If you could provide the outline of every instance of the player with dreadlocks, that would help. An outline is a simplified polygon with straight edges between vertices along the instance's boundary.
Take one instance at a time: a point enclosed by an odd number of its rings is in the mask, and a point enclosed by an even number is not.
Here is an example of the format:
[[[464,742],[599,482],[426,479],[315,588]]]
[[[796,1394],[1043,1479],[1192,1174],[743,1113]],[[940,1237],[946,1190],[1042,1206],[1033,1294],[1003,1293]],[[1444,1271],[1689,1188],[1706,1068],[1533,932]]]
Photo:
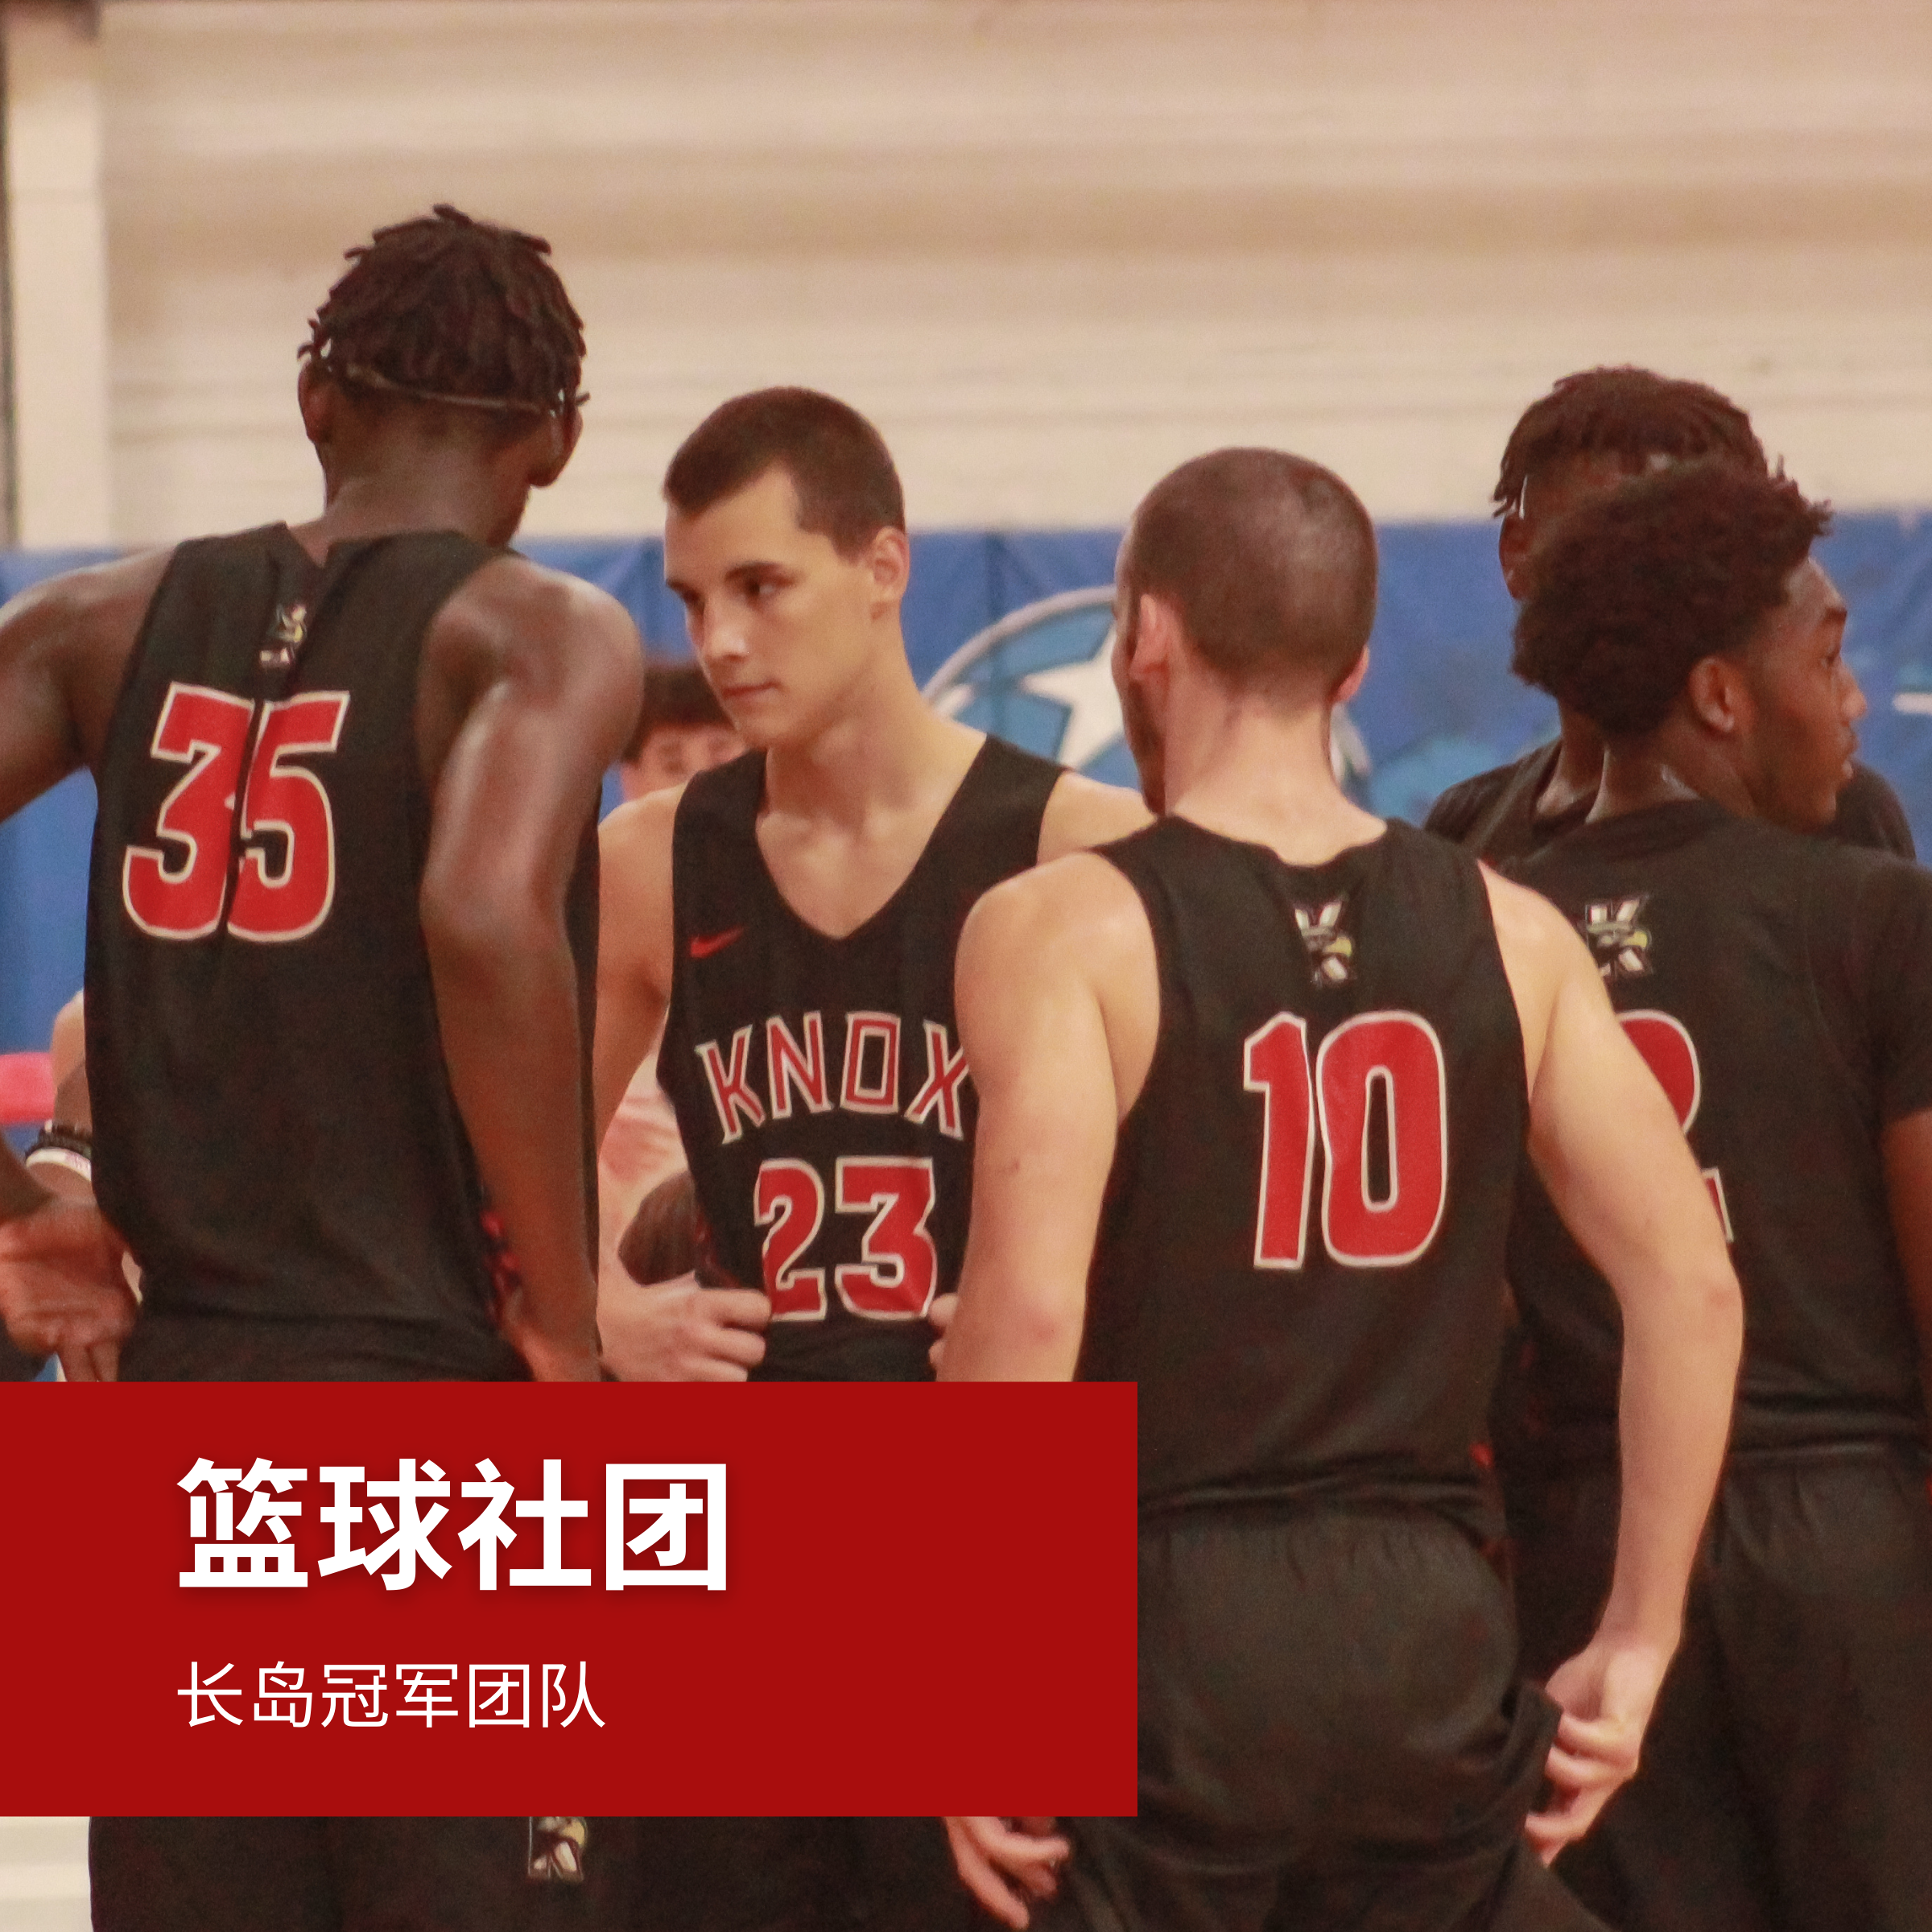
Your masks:
[[[1639,367],[1598,367],[1564,377],[1522,415],[1507,444],[1493,497],[1500,521],[1498,549],[1502,572],[1511,595],[1520,605],[1528,594],[1532,564],[1554,530],[1575,510],[1634,477],[1706,457],[1733,464],[1758,476],[1769,473],[1765,452],[1744,410],[1703,383],[1664,377]],[[1596,796],[1604,757],[1602,734],[1579,710],[1559,701],[1560,736],[1513,762],[1453,786],[1436,801],[1426,824],[1496,864],[1523,857],[1582,824]],[[1856,766],[1827,835],[1843,842],[1914,856],[1910,829],[1894,793],[1879,774]]]
[[[20,1345],[60,1352],[71,1376],[134,1380],[592,1379],[598,1374],[586,1073],[594,966],[597,799],[638,704],[642,651],[632,621],[608,596],[507,552],[531,491],[557,478],[578,440],[582,328],[540,241],[440,207],[356,249],[300,351],[299,411],[324,473],[323,513],[64,576],[25,594],[0,615],[0,815],[85,765],[99,786],[87,947],[86,1027],[99,1207],[52,1195],[0,1150],[0,1312]],[[525,1820],[97,1819],[92,1843],[94,1925],[106,1932],[341,1932],[364,1926],[489,1928],[524,1924],[547,1889],[524,1886]],[[118,1265],[122,1241],[144,1271],[138,1322]],[[592,1908],[588,1888],[543,1922]]]

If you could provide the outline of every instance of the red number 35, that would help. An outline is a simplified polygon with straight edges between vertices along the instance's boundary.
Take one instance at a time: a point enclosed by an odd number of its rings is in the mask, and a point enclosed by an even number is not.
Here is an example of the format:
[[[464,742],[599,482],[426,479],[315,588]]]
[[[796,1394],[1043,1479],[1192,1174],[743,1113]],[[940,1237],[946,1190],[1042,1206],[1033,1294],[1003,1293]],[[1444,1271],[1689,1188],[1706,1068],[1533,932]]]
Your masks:
[[[189,768],[159,807],[155,830],[159,846],[130,845],[124,856],[122,889],[125,907],[138,927],[155,937],[186,941],[208,935],[223,924],[239,938],[268,943],[299,939],[316,931],[328,916],[335,888],[333,824],[328,795],[318,776],[292,759],[336,750],[350,701],[347,691],[314,692],[263,704],[256,733],[257,705],[231,693],[176,683],[169,687],[151,747],[155,758]],[[229,890],[230,852],[238,840],[242,849],[231,898]],[[281,836],[280,861],[271,870],[266,834]]]

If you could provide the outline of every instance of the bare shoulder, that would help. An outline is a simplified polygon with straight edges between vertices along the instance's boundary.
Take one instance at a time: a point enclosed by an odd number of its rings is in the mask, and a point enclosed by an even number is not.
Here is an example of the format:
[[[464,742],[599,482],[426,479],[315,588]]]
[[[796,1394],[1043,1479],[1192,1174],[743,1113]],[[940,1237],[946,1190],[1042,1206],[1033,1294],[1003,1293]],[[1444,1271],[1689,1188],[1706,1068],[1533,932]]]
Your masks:
[[[967,920],[960,948],[961,971],[1004,971],[1009,961],[1034,972],[1061,960],[1096,969],[1123,952],[1135,952],[1151,945],[1151,933],[1137,894],[1118,869],[1092,852],[1075,851],[1005,879],[980,898]]]
[[[606,592],[579,578],[506,553],[485,564],[465,582],[439,614],[438,626],[496,650],[526,648],[550,650],[567,646],[572,654],[638,654],[642,648],[634,622],[622,605]]]
[[[1534,1083],[1552,1018],[1559,1007],[1578,1012],[1575,995],[1582,993],[1587,1007],[1608,1009],[1598,972],[1581,937],[1554,904],[1531,889],[1502,878],[1484,865],[1482,870],[1501,957],[1523,1032],[1528,1069]]]
[[[1150,823],[1153,816],[1139,795],[1122,787],[1104,784],[1071,771],[1062,775],[1054,787],[1042,818],[1038,856],[1042,864],[1127,836]]]
[[[1485,864],[1481,868],[1499,943],[1507,964],[1534,965],[1554,972],[1566,969],[1583,951],[1581,939],[1554,904],[1534,890],[1505,879]]]
[[[31,585],[8,601],[0,613],[0,625],[11,631],[57,630],[69,633],[126,628],[130,642],[175,554],[171,548],[146,552],[64,572]]]
[[[151,552],[68,572],[27,588],[0,609],[0,696],[13,724],[62,719],[64,743],[56,753],[51,736],[41,743],[48,755],[31,783],[36,790],[52,782],[79,761],[99,769],[136,638],[174,553],[171,550]]]
[[[1012,877],[982,897],[968,918],[958,956],[955,986],[961,1038],[985,1098],[1018,1081],[1039,1097],[1046,1089],[1074,1092],[1083,1076],[1104,1063],[1110,1070],[1116,1120],[1135,1103],[1151,1062],[1159,1018],[1159,972],[1154,935],[1139,894],[1117,868],[1095,853],[1074,853]]]
[[[684,788],[680,786],[654,791],[619,807],[603,820],[599,829],[601,865],[606,872],[621,880],[643,883],[661,874],[668,890],[673,832],[677,809]]]

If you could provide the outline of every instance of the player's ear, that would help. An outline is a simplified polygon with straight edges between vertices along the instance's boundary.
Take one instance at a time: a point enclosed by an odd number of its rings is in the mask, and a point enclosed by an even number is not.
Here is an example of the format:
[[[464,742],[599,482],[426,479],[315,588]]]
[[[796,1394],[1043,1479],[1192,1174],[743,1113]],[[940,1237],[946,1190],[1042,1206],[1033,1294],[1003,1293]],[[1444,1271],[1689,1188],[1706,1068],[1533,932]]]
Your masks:
[[[312,360],[303,359],[298,374],[297,400],[306,436],[319,452],[333,440],[336,427],[336,415],[341,398],[336,386]]]
[[[1137,596],[1133,629],[1133,649],[1126,667],[1129,679],[1141,682],[1150,675],[1167,671],[1171,667],[1183,633],[1179,614],[1167,601],[1151,592],[1141,592]]]
[[[1699,660],[1692,667],[1683,693],[1694,717],[1706,729],[1719,737],[1732,737],[1745,726],[1747,696],[1740,667],[1724,657],[1712,654]]]
[[[581,436],[583,423],[580,411],[574,407],[564,414],[545,416],[535,436],[542,439],[539,448],[533,452],[535,459],[530,478],[531,488],[543,488],[555,483],[568,464]]]
[[[1352,667],[1331,694],[1331,703],[1335,704],[1344,704],[1354,697],[1362,685],[1369,666],[1370,653],[1368,646],[1364,645]]]
[[[873,584],[875,616],[898,604],[904,597],[910,576],[910,543],[905,530],[888,525],[875,533],[869,546],[866,559]]]
[[[1530,525],[1518,507],[1512,506],[1504,515],[1498,531],[1498,559],[1505,584],[1513,600],[1521,604],[1528,593],[1528,564],[1531,543]]]

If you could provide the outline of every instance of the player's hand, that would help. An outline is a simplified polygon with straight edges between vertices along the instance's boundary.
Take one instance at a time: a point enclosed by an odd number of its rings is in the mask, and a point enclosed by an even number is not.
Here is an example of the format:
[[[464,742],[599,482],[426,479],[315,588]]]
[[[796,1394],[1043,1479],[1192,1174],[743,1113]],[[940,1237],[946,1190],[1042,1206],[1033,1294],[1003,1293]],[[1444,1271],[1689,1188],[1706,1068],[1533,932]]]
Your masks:
[[[138,1305],[122,1272],[124,1245],[91,1203],[51,1198],[43,1204],[0,1225],[0,1313],[13,1340],[27,1353],[59,1354],[69,1381],[113,1381],[117,1374],[119,1349],[133,1327]]]
[[[1550,1809],[1529,1816],[1525,1833],[1546,1864],[1588,1830],[1611,1796],[1637,1770],[1641,1743],[1674,1649],[1672,1645],[1607,1637],[1600,1632],[1590,1645],[1552,1674],[1546,1690],[1563,1711],[1546,1770],[1557,1795]]]
[[[959,1297],[956,1290],[935,1297],[927,1311],[926,1319],[935,1332],[937,1337],[928,1350],[929,1362],[935,1373],[939,1370],[943,1353],[945,1337],[957,1309]]]
[[[707,1288],[689,1274],[646,1286],[627,1281],[605,1284],[599,1296],[598,1319],[605,1364],[625,1381],[744,1381],[764,1357],[766,1345],[762,1331],[770,1319],[770,1302],[761,1291],[737,1288]]]
[[[1068,1840],[1051,1834],[1054,1820],[1049,1818],[1008,1819],[993,1817],[948,1818],[944,1821],[956,1866],[964,1883],[987,1910],[1019,1932],[1029,1924],[1028,1900],[1051,1898],[1058,1889],[1058,1868],[1071,1854]]]

